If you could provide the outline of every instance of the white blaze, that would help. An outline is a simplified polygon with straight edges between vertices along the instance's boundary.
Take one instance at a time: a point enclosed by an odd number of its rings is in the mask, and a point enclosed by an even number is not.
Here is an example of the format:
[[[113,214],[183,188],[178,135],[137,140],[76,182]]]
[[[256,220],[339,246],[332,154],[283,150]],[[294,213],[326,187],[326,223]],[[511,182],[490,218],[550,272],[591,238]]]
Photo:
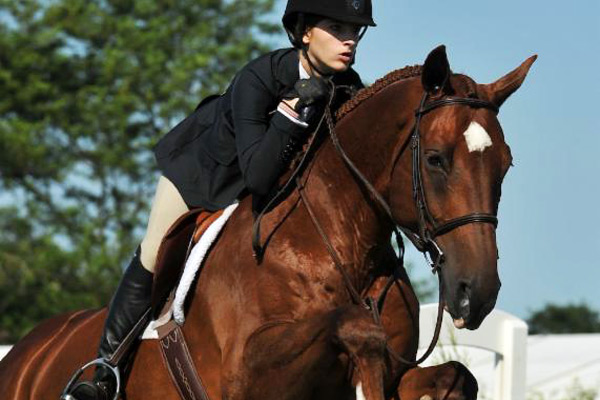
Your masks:
[[[465,138],[468,146],[469,152],[478,151],[482,152],[488,147],[492,146],[492,141],[489,135],[486,131],[481,125],[476,122],[471,122],[468,128],[464,133]]]
[[[356,387],[356,400],[366,400],[362,388],[362,384],[360,381]]]

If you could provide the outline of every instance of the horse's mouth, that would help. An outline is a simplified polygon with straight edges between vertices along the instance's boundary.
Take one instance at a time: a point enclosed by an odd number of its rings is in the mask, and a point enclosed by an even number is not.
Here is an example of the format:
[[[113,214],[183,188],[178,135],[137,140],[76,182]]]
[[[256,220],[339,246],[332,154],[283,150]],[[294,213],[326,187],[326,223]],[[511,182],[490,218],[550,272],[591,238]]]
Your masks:
[[[453,321],[455,328],[460,329],[462,329],[466,327],[466,323],[464,319],[465,318],[457,318],[459,319],[453,318]]]
[[[449,309],[448,305],[445,305],[444,308],[450,315],[453,321],[454,327],[457,329],[465,329],[474,330],[478,328],[481,324],[484,318],[474,318],[474,316],[470,315],[465,318],[464,316],[457,316]]]
[[[457,317],[452,313],[447,304],[445,304],[444,307],[445,311],[449,313],[453,321],[455,328],[460,329],[464,329],[466,326],[466,322],[464,318],[462,317]]]

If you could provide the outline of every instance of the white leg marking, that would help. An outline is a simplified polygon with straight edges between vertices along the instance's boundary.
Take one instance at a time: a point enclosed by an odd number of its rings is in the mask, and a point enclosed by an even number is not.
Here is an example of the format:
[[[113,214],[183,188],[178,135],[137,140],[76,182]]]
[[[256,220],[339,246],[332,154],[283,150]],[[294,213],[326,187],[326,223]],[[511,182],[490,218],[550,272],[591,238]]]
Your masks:
[[[362,384],[360,381],[356,387],[356,400],[366,400],[362,388]]]
[[[478,151],[482,152],[488,147],[492,146],[492,141],[489,135],[486,131],[481,125],[476,122],[471,122],[468,128],[464,133],[469,151],[469,152]]]

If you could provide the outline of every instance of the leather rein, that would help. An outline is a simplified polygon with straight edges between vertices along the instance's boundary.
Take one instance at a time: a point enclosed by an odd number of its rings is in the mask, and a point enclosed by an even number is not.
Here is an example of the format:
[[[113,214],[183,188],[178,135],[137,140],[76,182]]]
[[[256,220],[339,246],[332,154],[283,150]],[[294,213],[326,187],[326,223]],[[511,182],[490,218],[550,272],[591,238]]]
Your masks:
[[[460,105],[476,108],[487,108],[498,114],[498,107],[487,101],[473,98],[449,97],[427,103],[429,95],[425,92],[418,108],[415,112],[415,122],[411,132],[413,197],[418,213],[418,233],[398,225],[387,202],[355,165],[345,152],[338,139],[330,110],[335,91],[333,86],[328,104],[304,155],[288,180],[256,217],[253,227],[253,246],[255,259],[260,262],[264,253],[264,248],[260,242],[260,223],[265,213],[284,196],[294,184],[303,202],[337,269],[341,274],[352,301],[371,311],[375,320],[379,322],[381,309],[387,293],[397,278],[397,273],[404,265],[405,246],[400,231],[426,256],[434,274],[438,272],[439,291],[438,314],[433,338],[425,353],[417,361],[410,361],[397,354],[388,346],[388,350],[393,357],[409,366],[419,365],[429,356],[434,349],[440,335],[444,306],[442,276],[440,271],[446,257],[434,239],[461,226],[473,223],[489,223],[496,227],[498,223],[497,215],[476,212],[439,223],[430,212],[426,200],[422,176],[420,123],[424,115],[440,107]],[[325,119],[329,134],[335,149],[359,184],[366,189],[386,216],[393,230],[398,247],[398,264],[378,299],[363,298],[352,282],[352,280],[320,223],[304,191],[304,185],[300,180],[301,173],[308,160],[308,156],[316,141],[317,133]]]

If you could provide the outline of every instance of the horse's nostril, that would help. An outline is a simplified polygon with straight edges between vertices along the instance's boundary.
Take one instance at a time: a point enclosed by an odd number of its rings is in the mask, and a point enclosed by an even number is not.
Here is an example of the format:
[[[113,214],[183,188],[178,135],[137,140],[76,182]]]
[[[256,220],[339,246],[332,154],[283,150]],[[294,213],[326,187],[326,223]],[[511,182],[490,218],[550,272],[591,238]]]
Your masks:
[[[464,282],[460,284],[458,300],[459,310],[460,316],[466,319],[470,313],[470,294],[471,290],[468,284]]]
[[[460,302],[460,307],[463,308],[469,307],[469,305],[470,303],[468,298],[463,298]]]
[[[470,312],[470,301],[468,297],[464,297],[464,298],[460,300],[459,305],[460,313],[463,318],[469,317],[468,316]]]

